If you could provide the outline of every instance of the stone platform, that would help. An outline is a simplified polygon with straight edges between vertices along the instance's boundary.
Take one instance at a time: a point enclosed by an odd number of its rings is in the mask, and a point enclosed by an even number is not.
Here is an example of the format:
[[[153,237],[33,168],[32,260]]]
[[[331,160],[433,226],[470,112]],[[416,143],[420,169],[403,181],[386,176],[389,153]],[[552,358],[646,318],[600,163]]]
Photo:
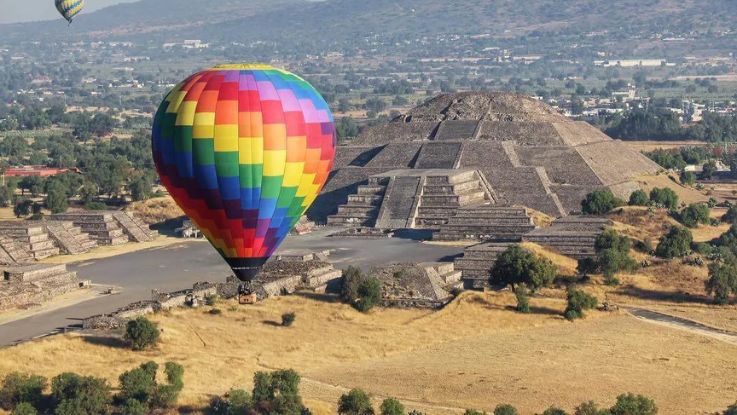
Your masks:
[[[569,216],[555,220],[550,227],[537,229],[525,235],[523,240],[554,249],[562,254],[576,259],[580,259],[595,256],[595,243],[596,239],[612,223],[608,219],[588,216]]]
[[[157,233],[151,230],[139,220],[127,212],[119,211],[100,211],[98,212],[87,211],[83,212],[72,212],[52,215],[51,218],[56,221],[68,221],[81,228],[83,232],[89,234],[94,241],[99,245],[119,245],[130,241],[137,242],[144,242],[152,240],[156,237]]]
[[[447,223],[440,225],[439,231],[433,233],[433,240],[451,241],[464,240],[489,241],[520,241],[523,236],[536,228],[526,209],[522,207],[505,207],[490,205],[483,205],[457,209],[454,215],[449,218]]]
[[[463,257],[454,260],[455,269],[462,271],[462,278],[465,288],[472,289],[478,289],[487,286],[490,276],[490,272],[498,256],[506,250],[512,243],[487,242],[471,246],[465,249]]]
[[[3,278],[0,282],[0,311],[33,305],[48,301],[54,297],[87,286],[84,282],[79,281],[76,274],[67,270],[66,265],[60,264],[31,264],[29,265],[19,265],[4,267],[3,272]]]

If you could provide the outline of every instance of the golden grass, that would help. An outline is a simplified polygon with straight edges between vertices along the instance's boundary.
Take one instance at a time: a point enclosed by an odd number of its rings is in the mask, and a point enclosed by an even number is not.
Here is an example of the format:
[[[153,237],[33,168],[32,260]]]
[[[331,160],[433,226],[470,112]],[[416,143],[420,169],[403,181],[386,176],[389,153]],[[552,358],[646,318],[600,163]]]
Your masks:
[[[180,217],[185,215],[173,199],[172,196],[165,196],[138,202],[131,203],[125,210],[131,212],[148,224],[154,224],[164,222],[164,221]]]
[[[530,242],[522,242],[520,246],[540,256],[547,258],[558,268],[558,272],[560,275],[571,276],[576,275],[577,261],[574,259],[563,255],[549,248]]]
[[[688,204],[704,202],[708,201],[709,197],[695,189],[681,185],[676,177],[664,174],[659,174],[657,175],[647,175],[636,178],[642,189],[648,194],[654,188],[662,188],[666,187],[671,189],[678,195],[680,203]]]
[[[537,210],[529,208],[527,208],[528,213],[532,220],[534,224],[538,227],[547,227],[551,225],[555,218],[547,214]]]
[[[178,310],[154,316],[162,328],[163,342],[157,350],[140,353],[114,348],[72,333],[0,350],[0,375],[16,370],[52,376],[66,370],[106,377],[117,385],[117,374],[147,360],[174,360],[186,366],[183,404],[205,404],[210,394],[220,394],[234,387],[250,388],[254,371],[292,367],[303,375],[301,390],[307,404],[318,414],[334,413],[338,396],[354,386],[364,388],[378,399],[395,395],[410,407],[432,414],[462,413],[466,407],[490,409],[500,402],[510,402],[528,414],[556,403],[569,410],[582,401],[593,399],[609,406],[618,393],[630,391],[655,397],[663,414],[689,414],[723,409],[735,399],[727,392],[737,388],[734,371],[737,367],[737,346],[640,321],[619,313],[591,312],[584,321],[569,324],[559,316],[565,302],[555,299],[533,298],[534,314],[524,315],[508,311],[514,300],[511,293],[465,293],[441,311],[378,309],[363,315],[344,305],[297,296],[274,298],[253,306],[231,308],[232,302],[218,304],[224,314],[215,317],[202,310]],[[286,311],[296,311],[297,320],[291,329],[274,325]]]
[[[629,147],[639,152],[649,152],[658,149],[664,149],[668,150],[673,149],[678,149],[682,147],[693,147],[695,146],[700,147],[708,145],[708,144],[702,141],[663,141],[651,140],[633,141],[627,140],[622,142]]]

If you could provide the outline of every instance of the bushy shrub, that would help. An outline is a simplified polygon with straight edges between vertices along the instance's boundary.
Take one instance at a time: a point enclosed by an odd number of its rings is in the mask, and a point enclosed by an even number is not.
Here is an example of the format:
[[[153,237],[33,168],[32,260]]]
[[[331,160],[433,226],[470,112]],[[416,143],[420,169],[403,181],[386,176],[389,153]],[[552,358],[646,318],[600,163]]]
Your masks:
[[[486,412],[482,412],[474,409],[467,409],[464,413],[464,415],[486,415]]]
[[[515,292],[516,302],[517,300],[516,310],[521,313],[530,313],[529,296],[529,291],[525,284],[521,284],[516,287]]]
[[[682,210],[678,216],[679,221],[686,226],[690,228],[694,228],[700,224],[710,224],[710,211],[707,205],[701,204],[691,204]]]
[[[217,295],[215,294],[209,294],[204,297],[204,299],[205,305],[210,306],[214,306],[217,302]]]
[[[501,404],[496,406],[493,412],[493,415],[519,415],[519,413],[517,409],[513,406],[509,404]]]
[[[0,392],[0,409],[10,410],[20,403],[25,402],[30,404],[35,407],[43,400],[43,392],[46,387],[47,382],[46,378],[39,376],[23,374],[18,372],[11,372],[4,378]]]
[[[95,201],[88,201],[84,206],[86,210],[97,211],[101,210],[105,210],[107,209],[107,205],[101,202]]]
[[[133,398],[127,400],[121,405],[120,409],[123,414],[128,415],[145,415],[149,414],[149,410],[148,406]]]
[[[134,320],[128,321],[126,328],[125,340],[129,342],[133,350],[143,350],[147,348],[155,346],[159,340],[159,330],[156,324],[141,315]]]
[[[555,407],[550,407],[543,412],[542,415],[568,415],[566,411],[562,409]]]
[[[217,308],[213,308],[209,310],[208,313],[212,315],[221,315],[223,311]]]
[[[737,403],[731,405],[724,411],[723,415],[737,415]]]
[[[90,377],[84,377],[74,373],[67,372],[59,375],[52,379],[51,387],[52,391],[52,397],[55,403],[57,415],[95,415],[107,413],[112,398],[110,387],[105,379]]]
[[[709,267],[709,278],[705,283],[705,288],[708,294],[713,296],[715,304],[728,304],[731,294],[737,294],[737,265],[731,261],[727,263],[712,263]]]
[[[156,376],[159,365],[152,361],[145,363],[134,369],[127,371],[120,375],[120,388],[119,399],[125,402],[132,399],[137,401],[151,409],[160,408],[167,408],[173,406],[176,402],[179,394],[183,388],[183,377],[184,369],[181,365],[171,362],[167,362],[164,369],[167,379],[167,384],[161,384],[157,383]]]
[[[656,248],[655,253],[659,257],[668,259],[676,257],[681,257],[687,255],[691,250],[691,245],[693,241],[693,237],[691,233],[687,228],[677,227],[671,227],[670,231],[661,238]]]
[[[680,177],[681,183],[686,185],[691,186],[695,183],[696,179],[696,175],[693,172],[689,171],[682,170],[680,174]]]
[[[604,189],[600,190],[596,190],[586,195],[585,199],[581,204],[583,213],[588,214],[600,215],[608,212],[615,208],[626,204],[620,199],[615,197],[610,189]]]
[[[340,397],[338,405],[338,413],[342,415],[373,415],[374,412],[369,395],[361,389],[352,389],[346,394],[344,394]]]
[[[642,190],[639,189],[631,193],[628,203],[631,206],[647,206],[649,203],[649,199],[646,193]]]
[[[507,286],[508,285],[514,289],[521,284],[525,284],[529,290],[534,291],[542,287],[550,285],[554,280],[557,273],[557,269],[553,263],[546,258],[539,257],[532,253],[523,249],[518,245],[512,245],[499,255],[490,273],[490,283]]]
[[[354,305],[359,311],[364,312],[368,311],[381,301],[381,283],[376,277],[370,277],[363,280],[358,287],[358,298],[355,302]]]
[[[670,210],[675,210],[678,205],[678,196],[672,189],[668,188],[653,188],[650,193],[650,201],[655,204],[666,208]]]
[[[608,415],[609,413],[608,411],[599,409],[598,405],[594,401],[589,401],[581,404],[577,407],[575,409],[574,415]]]
[[[401,402],[396,399],[392,398],[386,398],[382,403],[380,409],[380,415],[405,415],[405,409]]]
[[[281,315],[282,322],[282,326],[287,327],[291,326],[294,322],[296,318],[296,313],[292,312],[288,312]]]
[[[229,392],[223,397],[217,397],[211,400],[209,409],[211,414],[216,415],[235,415],[248,414],[253,407],[253,400],[251,394],[244,390],[236,389]]]
[[[36,415],[39,413],[38,412],[34,406],[27,402],[22,402],[16,406],[13,410],[11,414],[12,415]]]
[[[268,413],[290,415],[300,415],[305,410],[299,392],[299,387],[300,377],[294,370],[279,370],[271,373],[261,372],[257,372],[254,376],[253,402],[255,410],[260,413]]]
[[[564,312],[565,319],[573,320],[584,317],[584,310],[588,310],[596,307],[598,302],[595,297],[575,288],[574,286],[569,286],[567,290],[567,306]]]
[[[341,299],[347,303],[353,303],[358,297],[358,287],[365,278],[365,277],[361,269],[353,266],[350,266],[343,271],[343,281],[341,289]]]
[[[728,208],[728,209],[726,213],[721,217],[721,221],[727,223],[733,223],[737,222],[737,205],[733,205]]]
[[[646,396],[628,393],[626,394],[619,395],[614,406],[610,408],[611,415],[656,415],[658,410],[654,401]]]

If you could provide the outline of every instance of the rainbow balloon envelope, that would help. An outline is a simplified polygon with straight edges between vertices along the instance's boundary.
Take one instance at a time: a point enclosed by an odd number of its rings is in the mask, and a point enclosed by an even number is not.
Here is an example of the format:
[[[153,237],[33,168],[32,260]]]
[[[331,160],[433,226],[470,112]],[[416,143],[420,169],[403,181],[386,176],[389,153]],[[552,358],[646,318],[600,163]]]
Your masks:
[[[336,142],[333,118],[327,103],[311,85],[296,75],[267,65],[221,65],[192,75],[169,92],[156,113],[153,125],[152,143],[154,160],[162,182],[174,199],[229,264],[240,280],[249,281],[253,278],[315,199],[326,182],[333,163]]]

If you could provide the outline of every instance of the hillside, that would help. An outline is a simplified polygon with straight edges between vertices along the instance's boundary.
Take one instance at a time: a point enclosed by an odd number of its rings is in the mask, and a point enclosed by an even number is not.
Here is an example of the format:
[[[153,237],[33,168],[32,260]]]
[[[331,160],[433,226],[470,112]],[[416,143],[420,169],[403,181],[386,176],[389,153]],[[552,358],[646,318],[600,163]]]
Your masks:
[[[171,0],[143,0],[139,2],[110,7],[79,17],[73,26],[73,34],[98,34],[103,32],[127,36],[156,32],[169,37],[187,36],[208,39],[240,40],[251,39],[271,40],[294,39],[328,42],[343,42],[370,35],[421,37],[448,33],[463,34],[486,34],[507,37],[553,32],[563,34],[615,31],[635,36],[638,32],[698,31],[717,30],[734,21],[736,12],[732,0],[717,0],[709,2],[661,0],[624,0],[616,3],[603,0],[591,0],[572,2],[561,0],[545,0],[536,2],[460,0],[451,2],[435,0],[328,0],[324,1],[286,0],[265,1],[209,0],[190,2]],[[38,34],[51,35],[67,28],[58,22],[0,26],[0,34]]]

